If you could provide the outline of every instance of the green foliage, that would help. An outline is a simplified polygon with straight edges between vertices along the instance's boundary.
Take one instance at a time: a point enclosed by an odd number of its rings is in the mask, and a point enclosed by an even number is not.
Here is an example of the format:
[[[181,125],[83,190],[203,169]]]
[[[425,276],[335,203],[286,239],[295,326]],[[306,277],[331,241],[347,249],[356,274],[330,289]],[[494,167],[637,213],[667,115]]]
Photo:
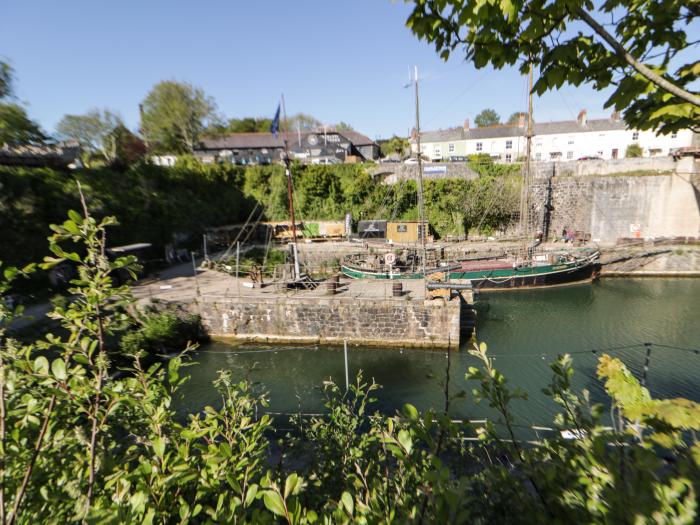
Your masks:
[[[110,262],[103,254],[106,227],[116,223],[110,218],[97,222],[84,211],[53,227],[46,267],[67,259],[79,266],[79,277],[73,282],[71,303],[56,306],[50,315],[62,325],[63,335],[51,334],[25,347],[5,335],[4,328],[14,314],[3,299],[14,279],[33,270],[5,268],[0,279],[0,506],[5,524],[44,523],[330,523],[694,523],[698,520],[697,497],[700,474],[700,447],[694,435],[700,428],[700,405],[685,399],[654,400],[619,360],[603,355],[597,368],[617,415],[613,428],[602,426],[603,407],[591,403],[588,393],[571,391],[572,361],[566,354],[551,365],[553,379],[545,391],[560,408],[552,433],[526,448],[516,436],[511,400],[525,398],[495,367],[483,343],[471,351],[479,366],[469,367],[468,378],[475,381],[474,399],[490,404],[499,418],[474,425],[451,421],[448,404],[458,401],[445,382],[445,411],[422,413],[409,404],[393,416],[381,415],[373,408],[378,385],[364,381],[361,373],[345,392],[331,380],[324,383],[325,413],[321,416],[294,416],[292,431],[282,435],[265,412],[269,401],[228,372],[221,372],[214,384],[220,400],[183,419],[173,411],[173,400],[184,380],[187,353],[146,367],[138,348],[116,375],[105,348],[105,336],[122,334],[128,324],[129,288],[112,286],[111,273],[135,267],[129,257]],[[173,320],[166,314],[155,315],[143,331],[158,341],[172,334]]]
[[[198,246],[204,229],[213,226],[243,222],[252,209],[252,201],[242,194],[243,169],[232,166],[204,165],[194,161],[190,164],[185,160],[173,169],[138,163],[130,168],[118,171],[111,168],[88,169],[74,172],[70,176],[58,170],[0,167],[0,221],[4,226],[0,231],[0,258],[16,266],[40,258],[46,253],[45,232],[51,223],[61,221],[65,209],[75,209],[81,206],[75,195],[75,179],[81,182],[86,199],[96,217],[118,215],[124,219],[110,231],[110,246],[142,242],[151,242],[159,249],[172,242],[174,233],[192,233]]]
[[[488,108],[481,111],[475,118],[475,124],[479,127],[483,127],[494,126],[500,124],[500,117],[496,111],[492,109]]]
[[[117,151],[117,144],[114,132],[117,127],[124,127],[121,117],[116,113],[106,109],[93,108],[83,115],[64,115],[57,125],[56,129],[60,137],[65,140],[74,140],[79,142],[85,153],[84,163],[88,166],[90,154],[100,154],[105,161],[109,163],[116,159]]]
[[[157,151],[173,153],[191,153],[196,145],[208,122],[214,118],[216,106],[214,100],[201,89],[190,84],[173,81],[162,81],[154,86],[142,103],[142,117],[141,128],[149,146]]]
[[[633,143],[628,145],[626,149],[625,156],[627,158],[637,158],[643,156],[643,148],[637,143]]]
[[[150,356],[171,354],[179,351],[188,345],[202,342],[206,339],[201,332],[201,321],[200,316],[170,308],[163,310],[145,311],[137,320],[137,328],[126,333],[120,338],[120,349],[123,354],[132,355],[142,352]]]
[[[382,155],[384,157],[395,154],[402,158],[410,151],[410,144],[407,138],[401,137],[395,135],[390,138],[379,142]]]
[[[507,124],[514,125],[518,124],[519,123],[521,118],[523,119],[523,122],[527,123],[527,113],[523,112],[515,112],[510,115],[510,116],[507,121]]]
[[[597,90],[613,89],[605,105],[624,112],[625,122],[633,129],[657,129],[664,133],[690,128],[696,129],[700,113],[700,105],[696,82],[700,75],[700,62],[693,53],[696,38],[688,29],[693,27],[700,12],[695,4],[680,0],[669,0],[662,3],[639,0],[612,0],[596,4],[573,4],[567,0],[556,0],[546,3],[536,0],[506,0],[499,2],[486,2],[482,0],[417,0],[406,24],[415,34],[433,44],[444,61],[455,51],[465,53],[466,59],[479,68],[490,66],[498,69],[518,64],[524,75],[533,64],[539,74],[533,90],[540,95],[550,89],[558,89],[565,83],[576,86],[587,83]]]
[[[38,125],[28,117],[25,109],[19,105],[14,103],[0,103],[0,145],[6,144],[13,145],[32,145],[43,144],[47,138]]]
[[[0,60],[0,99],[11,96],[13,91],[13,78],[13,70],[11,66],[6,62]]]

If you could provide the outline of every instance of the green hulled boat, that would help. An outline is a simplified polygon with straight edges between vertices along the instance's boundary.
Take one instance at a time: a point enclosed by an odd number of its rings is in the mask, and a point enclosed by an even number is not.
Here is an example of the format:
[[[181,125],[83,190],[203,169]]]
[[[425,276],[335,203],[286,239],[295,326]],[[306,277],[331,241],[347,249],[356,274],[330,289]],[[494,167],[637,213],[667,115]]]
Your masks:
[[[534,256],[531,260],[524,262],[511,257],[469,259],[451,262],[442,262],[425,270],[425,276],[429,280],[444,282],[459,282],[470,281],[474,289],[485,290],[525,288],[568,284],[590,280],[597,276],[599,269],[599,251],[590,249],[584,249],[575,253],[567,252],[549,252]],[[344,275],[357,279],[393,280],[398,279],[419,279],[425,277],[420,269],[416,267],[415,259],[410,257],[387,265],[383,255],[364,256],[354,255],[346,258],[341,265],[341,270]]]

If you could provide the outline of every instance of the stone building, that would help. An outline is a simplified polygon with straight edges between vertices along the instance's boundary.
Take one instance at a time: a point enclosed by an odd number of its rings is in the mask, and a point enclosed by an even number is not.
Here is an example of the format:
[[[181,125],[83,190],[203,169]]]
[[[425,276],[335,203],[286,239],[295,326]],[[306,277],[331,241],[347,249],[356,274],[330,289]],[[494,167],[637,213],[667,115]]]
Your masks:
[[[208,138],[201,141],[193,153],[204,162],[229,162],[241,165],[262,164],[269,164],[283,161],[284,143],[286,137],[291,158],[307,163],[320,164],[334,164],[378,159],[379,153],[379,146],[369,138],[355,131],[320,130],[315,131],[280,132],[276,138],[270,133],[236,133],[216,138]]]
[[[537,161],[561,161],[591,158],[610,159],[624,158],[628,145],[639,144],[645,157],[666,156],[678,148],[691,147],[697,139],[691,130],[683,130],[667,135],[658,135],[653,131],[644,131],[628,129],[617,113],[606,119],[587,119],[587,112],[583,109],[576,120],[535,123],[532,144],[532,160]],[[471,128],[467,119],[462,127],[421,133],[421,149],[424,156],[434,161],[442,161],[475,154],[486,154],[498,162],[513,162],[526,155],[526,121],[522,117],[518,124]],[[410,140],[413,153],[417,150],[415,136]]]

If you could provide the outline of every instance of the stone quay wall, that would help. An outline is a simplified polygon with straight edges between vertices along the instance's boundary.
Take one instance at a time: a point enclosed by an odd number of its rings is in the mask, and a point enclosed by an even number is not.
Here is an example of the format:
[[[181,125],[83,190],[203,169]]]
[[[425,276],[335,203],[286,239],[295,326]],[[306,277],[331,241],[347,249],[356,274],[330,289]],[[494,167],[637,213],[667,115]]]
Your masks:
[[[552,203],[550,236],[557,237],[565,229],[590,233],[592,239],[607,242],[628,237],[652,238],[681,236],[700,237],[700,177],[691,173],[665,175],[600,177],[578,176],[557,176],[552,179]],[[541,178],[533,183],[531,199],[533,206],[533,227],[539,228],[542,223],[547,186],[547,182]]]
[[[460,325],[461,303],[458,298],[447,301],[442,299],[420,300],[401,298],[357,298],[307,297],[269,298],[245,297],[241,299],[228,297],[204,296],[198,300],[198,311],[206,328],[212,337],[231,338],[243,341],[341,344],[347,338],[348,343],[366,345],[408,347],[457,348],[460,340]]]

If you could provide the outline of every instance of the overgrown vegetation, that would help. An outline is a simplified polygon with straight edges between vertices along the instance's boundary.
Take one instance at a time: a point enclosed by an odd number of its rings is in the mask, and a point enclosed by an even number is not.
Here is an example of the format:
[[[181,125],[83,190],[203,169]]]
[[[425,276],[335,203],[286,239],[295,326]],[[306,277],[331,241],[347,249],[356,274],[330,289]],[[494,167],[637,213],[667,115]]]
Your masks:
[[[325,383],[326,415],[296,418],[296,430],[283,436],[265,413],[267,398],[223,371],[213,385],[221,395],[217,408],[209,406],[181,421],[173,411],[173,400],[186,378],[181,374],[189,355],[185,352],[164,363],[143,366],[143,347],[135,342],[122,376],[113,375],[104,339],[122,332],[128,324],[129,289],[111,286],[112,272],[135,269],[133,258],[110,261],[102,254],[111,217],[100,222],[72,211],[50,239],[54,256],[45,260],[44,268],[69,258],[79,266],[79,278],[73,282],[73,300],[66,306],[57,306],[51,315],[64,329],[24,346],[7,336],[6,327],[21,310],[9,308],[2,298],[15,278],[34,270],[5,267],[0,280],[0,522],[10,525],[22,523],[356,523],[694,523],[697,519],[697,494],[700,470],[700,446],[694,434],[700,429],[700,405],[685,399],[653,400],[620,360],[602,355],[596,371],[610,397],[614,426],[605,426],[602,407],[591,403],[587,392],[571,391],[572,361],[566,354],[552,364],[552,381],[545,391],[561,408],[553,424],[561,432],[527,448],[516,440],[510,401],[525,395],[513,389],[495,367],[483,343],[471,352],[481,365],[467,370],[467,377],[475,382],[474,399],[487,403],[499,414],[502,432],[492,423],[469,425],[450,421],[449,407],[463,396],[452,395],[446,382],[444,410],[421,413],[409,404],[391,418],[373,411],[372,406],[378,387],[358,377],[346,393],[332,382]],[[66,249],[76,243],[84,247],[85,256]]]
[[[244,222],[257,202],[263,205],[263,220],[288,220],[287,187],[282,166],[256,166],[246,168],[232,165],[202,164],[192,157],[183,157],[172,169],[140,163],[123,171],[107,168],[85,169],[70,173],[50,169],[0,168],[0,259],[17,266],[42,258],[46,252],[44,233],[50,224],[62,221],[64,210],[80,207],[75,192],[75,179],[81,182],[88,204],[97,218],[112,215],[122,217],[121,223],[110,231],[109,246],[142,242],[154,243],[159,252],[176,238],[190,238],[189,248],[200,246],[201,235],[207,227]],[[332,166],[294,166],[295,202],[298,220],[344,220],[345,212],[350,212],[355,220],[376,218],[389,219],[418,219],[417,190],[413,181],[388,186],[372,179],[365,166],[348,164]],[[467,228],[491,231],[506,226],[517,205],[519,191],[518,166],[493,164],[490,160],[478,157],[470,163],[483,176],[476,180],[430,180],[425,183],[426,207],[428,218],[439,236],[464,234]]]

